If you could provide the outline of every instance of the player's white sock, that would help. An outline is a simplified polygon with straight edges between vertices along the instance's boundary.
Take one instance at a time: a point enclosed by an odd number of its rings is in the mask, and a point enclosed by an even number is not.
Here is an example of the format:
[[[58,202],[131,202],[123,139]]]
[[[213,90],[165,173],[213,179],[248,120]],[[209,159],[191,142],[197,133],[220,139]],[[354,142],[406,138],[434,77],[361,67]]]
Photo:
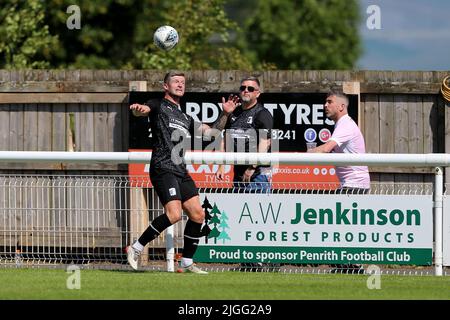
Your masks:
[[[191,265],[192,263],[193,265],[193,259],[191,258],[186,258],[182,257],[181,261],[181,265],[184,269],[185,268]]]
[[[144,250],[144,246],[138,241],[135,241],[132,245],[133,248],[138,251],[141,252]]]

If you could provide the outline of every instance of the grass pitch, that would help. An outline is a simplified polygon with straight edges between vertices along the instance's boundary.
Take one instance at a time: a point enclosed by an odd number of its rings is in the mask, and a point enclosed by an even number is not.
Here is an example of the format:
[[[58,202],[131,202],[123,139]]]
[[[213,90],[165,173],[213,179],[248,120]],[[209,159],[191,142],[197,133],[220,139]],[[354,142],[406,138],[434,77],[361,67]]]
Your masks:
[[[80,289],[67,289],[68,278],[72,275],[61,269],[0,269],[0,299],[36,299],[45,300],[49,299],[78,300],[90,299],[149,300],[245,300],[256,300],[351,299],[450,299],[450,277],[381,275],[381,289],[368,289],[367,284],[370,275],[308,274],[259,273],[213,272],[207,275],[183,274],[150,271],[142,272],[102,270],[80,270]]]

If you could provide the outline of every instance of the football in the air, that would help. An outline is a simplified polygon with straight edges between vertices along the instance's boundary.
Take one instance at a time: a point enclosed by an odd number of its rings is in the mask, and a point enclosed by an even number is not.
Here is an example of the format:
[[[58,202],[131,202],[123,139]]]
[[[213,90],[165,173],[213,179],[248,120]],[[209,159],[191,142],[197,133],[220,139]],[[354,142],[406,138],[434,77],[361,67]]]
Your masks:
[[[154,40],[154,44],[159,48],[165,51],[168,51],[174,48],[177,44],[179,40],[178,32],[177,32],[175,28],[174,28],[170,26],[166,25],[158,28],[154,33],[153,40]]]

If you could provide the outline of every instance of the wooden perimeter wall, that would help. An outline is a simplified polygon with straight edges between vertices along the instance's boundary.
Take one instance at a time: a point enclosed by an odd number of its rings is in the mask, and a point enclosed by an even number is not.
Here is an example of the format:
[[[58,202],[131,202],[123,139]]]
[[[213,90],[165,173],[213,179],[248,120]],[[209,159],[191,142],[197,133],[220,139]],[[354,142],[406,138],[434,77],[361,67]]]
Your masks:
[[[161,91],[164,72],[152,70],[0,70],[0,150],[53,151],[128,151],[128,93],[134,81],[146,81],[147,91]],[[226,92],[235,91],[241,78],[252,74],[260,78],[264,92],[326,92],[331,89],[352,88],[360,93],[359,123],[365,137],[367,153],[450,153],[450,105],[442,97],[440,90],[442,81],[450,72],[335,71],[277,71],[255,72],[233,71],[187,71],[187,91],[206,92]],[[0,163],[0,173],[97,173],[100,169],[102,174],[126,173],[127,165],[38,164],[30,163],[26,164]],[[392,168],[370,167],[372,180],[390,182],[432,182],[434,170],[423,168]],[[446,182],[450,184],[450,168],[446,168]]]

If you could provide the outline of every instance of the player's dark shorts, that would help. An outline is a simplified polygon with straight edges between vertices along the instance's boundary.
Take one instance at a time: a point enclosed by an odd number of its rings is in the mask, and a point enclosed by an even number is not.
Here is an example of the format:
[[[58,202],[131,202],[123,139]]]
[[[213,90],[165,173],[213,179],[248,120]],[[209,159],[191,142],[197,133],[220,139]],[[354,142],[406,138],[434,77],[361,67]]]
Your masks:
[[[187,173],[183,176],[176,175],[170,172],[166,171],[162,171],[157,173],[152,172],[150,175],[151,182],[162,204],[164,205],[173,200],[180,200],[182,203],[199,194],[196,186],[191,176]]]

